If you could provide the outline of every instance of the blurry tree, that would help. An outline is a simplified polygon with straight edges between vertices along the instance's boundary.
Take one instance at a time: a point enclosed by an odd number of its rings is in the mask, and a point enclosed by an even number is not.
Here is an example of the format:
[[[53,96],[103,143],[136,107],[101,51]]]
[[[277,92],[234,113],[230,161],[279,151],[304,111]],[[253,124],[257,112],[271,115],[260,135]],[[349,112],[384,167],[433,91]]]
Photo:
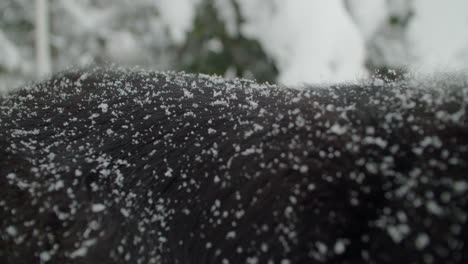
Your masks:
[[[19,65],[20,61],[19,54],[15,46],[0,29],[0,49],[2,52],[2,54],[4,56],[0,56],[0,74],[4,74],[14,72],[19,70]]]
[[[136,64],[154,68],[162,68],[166,67],[170,57],[168,46],[171,41],[166,29],[160,21],[157,3],[151,0],[140,0],[136,1],[128,0],[49,0],[49,18],[51,26],[50,41],[52,57],[52,65],[55,71],[74,65],[82,65],[92,63],[116,62],[128,65]],[[7,70],[11,72],[13,68],[18,70],[24,78],[28,76],[31,78],[34,74],[35,66],[34,36],[36,15],[34,5],[30,0],[1,0],[0,5],[0,48],[8,47],[8,52],[4,48],[0,55],[0,73]],[[11,58],[17,58],[16,62]],[[10,59],[6,59],[7,55]]]
[[[34,39],[34,9],[29,7],[33,4],[30,0],[1,0],[0,3],[0,92],[8,90],[18,86],[27,79],[27,75],[31,79],[34,73],[35,66],[32,59],[34,54],[32,47]]]
[[[161,19],[158,0],[49,0],[50,44],[53,71],[61,70],[69,66],[96,63],[116,62],[125,65],[140,65],[147,68],[160,69],[180,69],[196,72],[251,78],[255,78],[260,81],[275,81],[278,71],[275,62],[267,55],[259,41],[243,34],[239,29],[244,22],[238,0],[198,0],[196,11],[192,27],[186,35],[185,41],[176,43],[170,33],[169,26]],[[35,60],[37,54],[34,49],[36,13],[31,0],[1,0],[0,5],[0,71],[10,76],[14,73],[23,80],[34,78],[36,69]]]
[[[345,6],[353,19],[363,32],[364,37],[366,44],[366,58],[365,65],[371,75],[375,74],[383,76],[389,79],[398,79],[403,77],[406,71],[406,66],[410,64],[411,57],[407,31],[414,13],[413,0],[381,0],[379,1],[371,0],[366,1],[376,1],[370,4],[382,3],[379,7],[386,10],[377,10],[375,11],[382,14],[383,18],[377,27],[366,31],[366,24],[362,22],[362,15],[359,8],[370,8],[365,6],[362,0],[345,0]]]
[[[211,74],[223,75],[229,77],[238,76],[236,77],[253,78],[261,82],[275,82],[279,72],[274,60],[267,54],[258,40],[247,37],[242,33],[240,29],[244,21],[238,1],[236,0],[217,1],[213,0],[202,0],[197,6],[192,30],[187,33],[187,38],[184,44],[177,48],[181,69],[193,72],[200,72]]]
[[[155,68],[163,68],[167,62],[167,46],[171,39],[160,20],[158,7],[156,2],[151,0],[83,0],[79,1],[69,0],[52,0],[58,2],[53,8],[53,26],[52,31],[56,33],[52,43],[53,47],[53,53],[57,61],[58,66],[75,64],[115,62],[127,65],[138,65]]]
[[[33,9],[27,7],[31,5],[31,0],[2,0],[0,3],[0,46],[1,50],[0,63],[0,73],[16,73],[20,71],[31,71],[35,66],[24,63],[23,62],[22,58],[33,56],[32,44],[34,40],[33,29],[34,31],[34,25],[33,23],[35,14]]]

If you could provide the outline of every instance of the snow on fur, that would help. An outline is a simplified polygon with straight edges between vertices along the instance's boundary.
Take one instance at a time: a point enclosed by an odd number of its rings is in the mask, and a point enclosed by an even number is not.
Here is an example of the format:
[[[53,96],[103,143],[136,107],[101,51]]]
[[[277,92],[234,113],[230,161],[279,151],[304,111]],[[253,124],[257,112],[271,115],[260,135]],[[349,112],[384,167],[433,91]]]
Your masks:
[[[397,263],[463,263],[467,260],[468,128],[467,118],[468,86],[446,83],[429,87],[407,82],[389,83],[371,81],[363,84],[295,89],[259,84],[246,80],[227,80],[210,76],[168,72],[164,73],[139,70],[97,68],[64,72],[47,81],[0,98],[0,263]]]

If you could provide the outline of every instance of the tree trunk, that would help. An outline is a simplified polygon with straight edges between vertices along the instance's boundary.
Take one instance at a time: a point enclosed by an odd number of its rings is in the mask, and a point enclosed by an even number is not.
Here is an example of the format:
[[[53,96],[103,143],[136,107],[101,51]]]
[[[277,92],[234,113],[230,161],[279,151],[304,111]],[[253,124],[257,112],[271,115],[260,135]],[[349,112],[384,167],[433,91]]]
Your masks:
[[[50,74],[51,72],[51,61],[50,57],[49,36],[48,10],[48,0],[36,0],[36,37],[36,76],[38,79]]]

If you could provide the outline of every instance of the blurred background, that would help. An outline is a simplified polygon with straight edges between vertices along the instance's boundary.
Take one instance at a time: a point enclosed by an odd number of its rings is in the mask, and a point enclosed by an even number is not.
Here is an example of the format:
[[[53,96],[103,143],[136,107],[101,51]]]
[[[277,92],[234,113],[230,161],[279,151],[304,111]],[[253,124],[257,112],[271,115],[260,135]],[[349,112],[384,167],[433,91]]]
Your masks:
[[[180,70],[220,75],[228,78],[241,77],[293,85],[309,83],[354,81],[368,76],[376,71],[387,72],[398,75],[405,72],[468,71],[468,0],[181,0],[0,0],[0,91],[10,89],[28,81],[44,78],[50,74],[70,67],[111,62],[127,66],[138,65],[144,68],[159,70]]]

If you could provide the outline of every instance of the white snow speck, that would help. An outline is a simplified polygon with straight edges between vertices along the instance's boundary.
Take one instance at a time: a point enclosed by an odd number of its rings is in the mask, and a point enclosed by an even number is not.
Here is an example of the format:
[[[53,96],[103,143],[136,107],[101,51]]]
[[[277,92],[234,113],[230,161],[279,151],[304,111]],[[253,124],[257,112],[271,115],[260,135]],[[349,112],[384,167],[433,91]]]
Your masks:
[[[457,181],[459,182],[455,182],[453,187],[456,192],[460,193],[464,192],[468,190],[468,183],[465,181]]]
[[[50,260],[51,258],[51,254],[50,256],[49,252],[45,251],[43,252],[41,252],[39,256],[41,260],[41,261],[46,262]]]
[[[167,177],[172,177],[173,175],[172,174],[173,170],[171,168],[167,168],[169,169],[163,174]]]
[[[215,176],[214,179],[214,183],[219,183],[220,181],[220,180],[219,176]]]
[[[296,119],[295,123],[297,127],[302,127],[304,126],[306,122],[304,118],[302,116],[298,116]]]
[[[125,217],[128,217],[130,214],[128,210],[124,208],[120,209],[121,214]]]
[[[253,101],[249,101],[249,103],[253,109],[256,109],[258,107],[258,103],[257,103]]]
[[[247,264],[257,264],[258,262],[258,258],[256,257],[248,257],[246,261]]]
[[[415,247],[421,250],[423,249],[429,244],[430,240],[427,234],[423,233],[422,233],[418,235],[415,241]]]
[[[287,206],[284,211],[284,214],[286,217],[290,217],[294,210],[293,209],[291,206]]]
[[[58,190],[64,187],[64,182],[62,180],[58,180],[55,184],[55,190]]]
[[[85,247],[82,247],[72,252],[70,255],[71,258],[82,257],[86,256],[86,255],[88,251],[89,250]]]
[[[15,227],[14,226],[10,226],[6,228],[6,232],[11,236],[15,236],[17,235],[17,231]]]
[[[401,242],[410,231],[409,226],[404,224],[400,224],[402,225],[390,226],[386,229],[388,233],[394,242],[399,243]]]
[[[16,178],[16,174],[14,173],[10,173],[6,176],[8,180],[9,179],[12,180]]]
[[[216,133],[216,130],[211,128],[208,129],[208,134],[210,134],[211,135]]]
[[[236,233],[235,231],[231,231],[226,234],[226,239],[234,239],[236,237]]]
[[[334,252],[339,255],[344,253],[346,249],[346,246],[343,240],[337,240],[334,246]]]
[[[345,133],[346,133],[347,129],[348,128],[344,126],[340,126],[340,125],[336,123],[330,128],[330,132],[335,133],[333,134],[341,135]]]
[[[366,127],[366,134],[370,135],[374,135],[375,131],[375,128],[371,126],[367,126],[369,127]]]
[[[56,155],[55,153],[49,153],[49,155],[47,156],[50,161],[53,161],[55,159]]]
[[[380,137],[374,137],[368,136],[364,138],[363,141],[364,144],[376,145],[384,149],[387,147],[388,144],[389,143]]]
[[[326,254],[328,250],[326,244],[323,243],[319,241],[320,242],[316,242],[315,244],[318,250],[321,254]]]
[[[186,89],[183,89],[184,95],[184,97],[189,98],[193,98],[193,93],[192,93]]]
[[[439,215],[443,213],[443,209],[434,201],[431,201],[427,202],[426,206],[428,210],[429,211],[434,214]]]
[[[101,109],[103,113],[109,112],[108,111],[108,104],[104,103],[102,103],[97,107]]]
[[[92,212],[96,213],[99,212],[100,212],[106,209],[106,206],[103,204],[93,204],[92,207]]]
[[[376,164],[372,162],[367,162],[365,166],[367,170],[368,171],[373,174],[377,174],[378,172],[378,168],[377,164]]]

